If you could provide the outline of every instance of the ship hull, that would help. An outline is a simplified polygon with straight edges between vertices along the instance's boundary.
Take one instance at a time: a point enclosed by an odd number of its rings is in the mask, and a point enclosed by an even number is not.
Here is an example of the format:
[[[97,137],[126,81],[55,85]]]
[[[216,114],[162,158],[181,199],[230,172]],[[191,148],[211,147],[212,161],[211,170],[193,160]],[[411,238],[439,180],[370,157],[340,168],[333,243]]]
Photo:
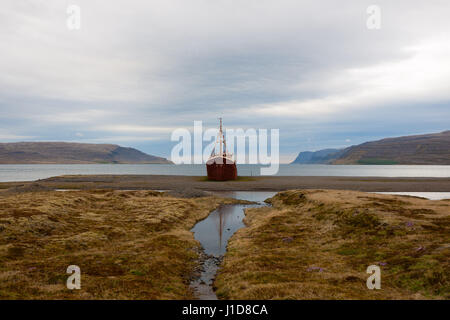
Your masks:
[[[237,168],[235,163],[224,158],[220,161],[221,160],[217,158],[210,160],[206,163],[208,180],[222,181],[231,180],[237,180]]]

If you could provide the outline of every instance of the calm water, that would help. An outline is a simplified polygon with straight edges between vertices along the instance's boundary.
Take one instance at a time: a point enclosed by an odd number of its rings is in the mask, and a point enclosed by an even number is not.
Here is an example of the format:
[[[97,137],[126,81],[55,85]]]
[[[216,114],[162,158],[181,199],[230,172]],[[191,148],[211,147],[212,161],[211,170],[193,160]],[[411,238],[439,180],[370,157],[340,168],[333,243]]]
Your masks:
[[[245,215],[244,210],[251,207],[265,206],[264,200],[273,196],[277,192],[252,192],[235,191],[231,192],[210,192],[218,196],[259,202],[257,204],[249,205],[229,205],[223,206],[211,212],[207,218],[197,223],[191,231],[193,232],[195,237],[201,244],[207,257],[202,264],[202,270],[199,278],[192,281],[191,285],[199,299],[217,299],[212,287],[213,282],[222,258],[226,251],[227,244],[229,239],[236,231],[245,226],[243,220]]]
[[[122,164],[87,164],[85,165],[0,165],[0,182],[13,181],[29,181],[47,178],[60,175],[89,174],[148,174],[202,176],[206,174],[206,170],[204,165],[181,165],[147,164],[134,165]],[[287,165],[280,165],[278,176],[367,176],[390,177],[450,177],[450,166],[390,165],[386,166],[380,165],[303,165],[299,164]],[[241,176],[256,176],[260,175],[260,165],[238,165],[238,174]]]
[[[425,198],[431,200],[437,200],[450,199],[450,192],[377,192],[375,193],[382,194],[401,195],[405,195],[419,197]]]
[[[231,192],[210,192],[213,194],[222,197],[227,197],[244,200],[254,201],[260,203],[257,205],[226,205],[221,207],[214,211],[205,219],[196,224],[192,231],[195,237],[202,245],[206,254],[219,257],[225,254],[227,243],[229,239],[236,231],[244,226],[242,221],[244,217],[244,209],[246,208],[264,205],[263,201],[268,198],[272,197],[277,192],[254,192],[235,191]]]

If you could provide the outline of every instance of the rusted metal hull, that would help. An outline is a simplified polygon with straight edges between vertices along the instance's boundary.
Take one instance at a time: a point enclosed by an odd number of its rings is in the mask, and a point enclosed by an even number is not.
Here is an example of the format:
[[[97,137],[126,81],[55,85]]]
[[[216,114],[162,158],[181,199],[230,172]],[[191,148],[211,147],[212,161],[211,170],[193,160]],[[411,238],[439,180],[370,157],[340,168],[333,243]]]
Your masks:
[[[237,180],[237,168],[235,163],[223,158],[222,162],[221,160],[217,161],[217,158],[210,160],[206,163],[208,180],[222,181],[231,180]]]

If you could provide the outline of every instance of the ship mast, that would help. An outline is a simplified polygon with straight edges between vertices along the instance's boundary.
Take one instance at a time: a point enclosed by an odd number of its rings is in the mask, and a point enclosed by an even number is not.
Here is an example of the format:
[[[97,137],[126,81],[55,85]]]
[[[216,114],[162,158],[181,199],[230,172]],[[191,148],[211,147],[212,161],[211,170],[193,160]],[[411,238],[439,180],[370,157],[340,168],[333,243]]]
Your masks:
[[[231,180],[237,180],[237,172],[236,163],[233,159],[233,154],[228,152],[225,137],[223,130],[223,124],[221,116],[219,119],[219,132],[217,132],[216,139],[209,158],[206,163],[208,178],[210,180],[222,181]],[[217,142],[220,146],[218,151]]]
[[[218,118],[220,119],[220,126],[219,137],[220,141],[219,139],[220,145],[220,156],[223,156],[222,145],[224,141],[223,133],[222,128],[222,118]]]
[[[211,154],[211,156],[216,155],[219,155],[220,157],[227,156],[227,148],[224,133],[223,134],[222,118],[219,118],[220,122],[219,131],[218,135],[217,135],[215,144]],[[216,151],[217,143],[219,143],[219,152],[220,153],[216,154]]]
[[[220,122],[219,138],[220,146],[220,154],[221,158],[225,153],[225,157],[227,154],[227,150],[225,138],[223,132],[222,123],[222,119],[221,117],[219,118]]]

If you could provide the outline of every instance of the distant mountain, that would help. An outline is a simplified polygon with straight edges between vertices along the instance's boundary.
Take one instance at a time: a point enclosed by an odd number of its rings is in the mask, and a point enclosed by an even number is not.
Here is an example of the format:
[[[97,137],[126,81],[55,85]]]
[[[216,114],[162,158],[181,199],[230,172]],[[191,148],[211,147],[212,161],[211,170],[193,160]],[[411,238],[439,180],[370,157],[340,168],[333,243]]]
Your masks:
[[[446,131],[438,133],[390,138],[369,142],[339,150],[333,152],[334,149],[327,149],[314,152],[310,156],[308,152],[301,152],[297,158],[293,163],[314,163],[343,164],[401,164],[434,165],[450,165],[450,131]]]
[[[308,151],[300,152],[296,159],[291,163],[302,164],[324,164],[328,163],[332,160],[336,159],[339,156],[340,152],[344,149],[322,149],[324,150],[314,151],[316,152]]]
[[[361,164],[421,164],[450,165],[450,130],[439,133],[389,138],[365,143],[347,148],[340,157],[333,161],[334,164],[352,164],[356,163]]]
[[[0,143],[0,164],[83,164],[106,163],[118,163],[137,164],[150,163],[167,164],[172,162],[164,158],[150,155],[133,148],[122,147],[118,145],[110,144],[97,144],[77,143],[55,142],[19,142],[17,143]]]

